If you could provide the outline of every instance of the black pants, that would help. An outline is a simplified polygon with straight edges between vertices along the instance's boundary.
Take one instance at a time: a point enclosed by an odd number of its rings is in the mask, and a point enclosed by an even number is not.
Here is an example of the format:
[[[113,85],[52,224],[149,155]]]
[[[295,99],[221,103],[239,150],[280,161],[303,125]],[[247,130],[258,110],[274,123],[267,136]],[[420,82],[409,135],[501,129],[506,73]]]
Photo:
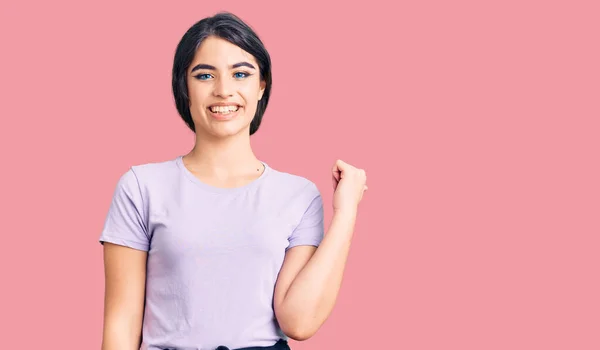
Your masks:
[[[243,348],[231,349],[227,347],[222,345],[217,347],[215,350],[291,350],[286,340],[282,339],[278,340],[275,344],[271,346],[261,347],[247,347]]]

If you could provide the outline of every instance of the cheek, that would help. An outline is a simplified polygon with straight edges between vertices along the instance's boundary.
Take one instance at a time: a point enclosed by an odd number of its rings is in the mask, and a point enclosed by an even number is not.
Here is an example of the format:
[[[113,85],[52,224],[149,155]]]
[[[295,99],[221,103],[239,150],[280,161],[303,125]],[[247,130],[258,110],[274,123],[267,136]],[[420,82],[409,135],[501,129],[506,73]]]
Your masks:
[[[257,107],[257,103],[259,102],[255,92],[250,92],[244,95],[245,104],[245,107],[246,111],[253,113],[252,114],[256,111]]]
[[[196,106],[194,107],[199,107],[203,105],[204,101],[206,101],[207,97],[207,94],[206,87],[201,87],[197,85],[193,85],[188,87],[188,94],[190,102],[190,104]]]
[[[260,88],[258,84],[249,84],[245,86],[244,86],[242,90],[241,91],[248,105],[256,105],[260,96]]]

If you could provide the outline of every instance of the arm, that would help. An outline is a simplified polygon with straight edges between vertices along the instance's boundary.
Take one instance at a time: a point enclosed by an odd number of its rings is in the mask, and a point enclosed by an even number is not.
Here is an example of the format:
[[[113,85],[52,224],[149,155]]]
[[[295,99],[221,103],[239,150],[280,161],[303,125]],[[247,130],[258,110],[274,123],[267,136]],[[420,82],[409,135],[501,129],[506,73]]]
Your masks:
[[[334,213],[330,226],[318,248],[306,246],[296,246],[288,249],[276,286],[274,298],[274,306],[276,317],[283,332],[294,340],[305,340],[314,335],[328,317],[334,306],[340,288],[356,220],[358,206],[366,189],[366,172],[338,159],[332,169],[332,182],[334,189],[333,207]],[[305,228],[310,232],[319,229],[315,222],[321,221],[319,211],[313,211]]]
[[[104,316],[102,350],[139,350],[141,344],[143,312],[144,312],[146,267],[147,252],[123,246],[104,242],[104,249],[105,285]]]
[[[297,246],[288,250],[281,270],[279,275],[274,297],[274,305],[276,317],[283,332],[294,340],[305,340],[314,335],[328,317],[334,306],[342,281],[343,274],[348,255],[356,217],[356,210],[341,210],[334,213],[329,229],[318,248],[311,246]]]

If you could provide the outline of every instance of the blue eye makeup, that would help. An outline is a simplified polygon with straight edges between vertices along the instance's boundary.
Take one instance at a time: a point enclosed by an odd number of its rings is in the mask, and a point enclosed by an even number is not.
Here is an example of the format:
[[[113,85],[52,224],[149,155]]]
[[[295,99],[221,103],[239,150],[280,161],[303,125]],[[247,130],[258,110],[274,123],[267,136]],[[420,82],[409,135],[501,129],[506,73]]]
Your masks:
[[[251,75],[245,72],[237,72],[233,75],[237,78],[244,78],[249,76]]]
[[[200,80],[207,80],[210,76],[210,74],[198,74],[200,75],[196,75],[195,77]]]
[[[248,77],[252,75],[252,74],[245,72],[237,72],[233,74],[234,78],[239,79],[243,79]],[[201,80],[207,80],[211,78],[211,74],[206,73],[204,74],[199,74],[195,76],[196,79]]]

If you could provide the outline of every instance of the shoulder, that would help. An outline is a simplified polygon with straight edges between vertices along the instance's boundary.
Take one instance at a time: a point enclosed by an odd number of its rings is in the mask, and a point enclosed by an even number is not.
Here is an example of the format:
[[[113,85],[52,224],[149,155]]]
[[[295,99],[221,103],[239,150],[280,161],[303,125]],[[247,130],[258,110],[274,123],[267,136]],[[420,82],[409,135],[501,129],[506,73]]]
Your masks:
[[[150,189],[160,187],[170,182],[170,181],[176,173],[177,164],[174,158],[169,160],[157,161],[153,162],[137,163],[129,166],[129,168],[122,173],[118,181],[118,188],[132,192],[140,192],[144,194]]]
[[[127,172],[134,174],[129,176],[135,176],[140,185],[146,184],[159,183],[163,182],[176,173],[178,164],[177,166],[176,158],[172,159],[141,163],[131,165]]]
[[[309,201],[320,195],[319,188],[313,180],[305,176],[300,175],[271,168],[270,181],[273,185],[278,193],[283,194],[287,194],[295,197],[296,198],[303,198]]]
[[[176,158],[171,159],[141,163],[138,163],[131,165],[130,170],[137,176],[144,177],[157,176],[174,171],[177,166]]]

